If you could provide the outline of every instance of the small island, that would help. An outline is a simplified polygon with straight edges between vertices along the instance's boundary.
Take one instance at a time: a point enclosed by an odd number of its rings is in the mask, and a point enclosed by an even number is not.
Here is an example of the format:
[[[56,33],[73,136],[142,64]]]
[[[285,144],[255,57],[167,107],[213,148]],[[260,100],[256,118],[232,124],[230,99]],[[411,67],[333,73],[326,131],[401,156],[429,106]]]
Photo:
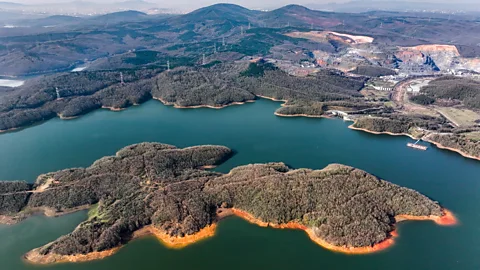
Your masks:
[[[25,259],[32,263],[43,264],[87,261],[110,256],[130,240],[146,235],[155,235],[168,247],[179,248],[214,235],[216,226],[221,219],[230,215],[236,215],[261,226],[304,230],[313,241],[330,250],[355,254],[369,253],[386,248],[392,244],[396,235],[395,224],[403,220],[432,220],[441,225],[455,224],[455,217],[436,202],[417,192],[382,180],[364,171],[343,165],[333,164],[321,170],[301,169],[292,169],[282,163],[254,164],[234,168],[227,174],[206,170],[222,163],[232,155],[232,150],[222,146],[199,146],[180,149],[170,145],[155,143],[142,143],[123,148],[113,156],[101,158],[88,168],[75,168],[40,175],[34,185],[18,181],[0,182],[0,222],[13,224],[35,213],[56,216],[90,208],[88,219],[80,224],[73,232],[26,254]]]

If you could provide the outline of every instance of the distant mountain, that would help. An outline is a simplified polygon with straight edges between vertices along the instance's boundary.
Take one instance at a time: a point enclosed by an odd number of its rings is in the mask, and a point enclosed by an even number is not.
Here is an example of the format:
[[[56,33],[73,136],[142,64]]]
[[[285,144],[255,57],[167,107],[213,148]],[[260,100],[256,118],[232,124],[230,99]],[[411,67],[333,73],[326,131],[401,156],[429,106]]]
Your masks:
[[[261,12],[248,9],[238,5],[230,4],[217,4],[210,6],[199,9],[182,16],[178,19],[186,22],[190,22],[204,20],[234,20],[240,22],[248,22],[251,20]]]
[[[309,27],[313,24],[316,28],[320,27],[324,28],[333,27],[342,24],[342,20],[338,20],[343,14],[336,14],[335,17],[332,13],[319,11],[317,10],[312,10],[306,7],[298,5],[289,5],[284,7],[268,12],[263,13],[260,17],[261,21],[268,27],[283,27],[287,26],[298,27]]]
[[[127,10],[129,11],[124,11],[111,13],[104,15],[97,16],[89,20],[101,23],[103,22],[105,23],[109,23],[128,22],[142,20],[147,18],[149,16],[145,13],[141,12],[132,10]]]
[[[396,1],[374,0],[357,0],[349,2],[337,3],[333,2],[325,4],[312,3],[305,6],[315,9],[338,12],[348,12],[357,13],[378,10],[396,11],[405,12],[414,12],[418,11],[425,12],[480,12],[480,5],[471,3],[454,2],[448,3],[449,2],[437,3],[426,2]]]
[[[258,16],[263,12],[248,9],[237,5],[229,4],[216,4],[214,5],[199,9],[184,15],[177,16],[169,19],[165,22],[169,27],[171,31],[177,31],[182,33],[182,40],[188,41],[197,37],[201,40],[203,36],[215,36],[226,35],[229,33],[240,33],[242,26],[246,32],[249,24],[256,24]]]
[[[340,40],[328,38],[323,39],[321,35],[329,35],[327,31],[372,37],[374,45],[380,49],[401,46],[407,47],[423,44],[447,44],[456,45],[462,55],[467,55],[472,57],[480,55],[477,39],[480,33],[476,20],[468,20],[458,15],[442,15],[432,16],[421,13],[408,13],[380,11],[364,13],[339,13],[320,11],[297,5],[290,5],[267,12],[252,10],[237,5],[227,4],[217,4],[182,15],[168,16],[152,16],[142,12],[130,10],[81,17],[71,16],[52,16],[30,21],[31,25],[42,26],[62,25],[67,27],[52,28],[48,27],[21,27],[15,28],[16,24],[9,22],[0,25],[0,73],[18,75],[46,72],[53,69],[62,70],[70,68],[73,63],[121,54],[127,52],[149,49],[159,51],[167,55],[202,61],[202,54],[213,55],[218,59],[234,60],[245,55],[252,56],[280,54],[285,59],[302,60],[310,54],[297,54],[300,48],[311,50],[322,50],[329,53],[338,52],[349,46]],[[298,39],[286,34],[298,31],[305,32],[310,30],[319,31],[319,33],[309,33],[314,36],[318,35],[320,40]],[[150,61],[150,54],[143,54],[137,61],[142,63]],[[74,2],[78,5],[98,7],[99,4],[87,2]],[[111,67],[119,64],[112,60]],[[3,18],[0,12],[0,24]]]
[[[16,8],[24,6],[24,5],[18,3],[8,2],[0,2],[0,8]]]
[[[16,21],[14,25],[24,27],[61,27],[72,26],[110,24],[114,24],[124,22],[134,22],[149,19],[148,15],[142,12],[129,10],[130,11],[123,11],[111,13],[105,15],[101,15],[90,17],[84,17],[61,15],[55,15],[43,18],[35,19],[25,19]]]
[[[63,26],[75,24],[83,22],[85,19],[83,18],[71,16],[61,15],[53,15],[55,16],[50,16],[45,18],[35,19],[31,19],[23,20],[17,23],[17,24],[21,26],[36,27],[45,27],[56,26],[58,25]]]
[[[17,25],[17,23],[23,20],[31,20],[44,18],[48,16],[49,15],[39,14],[32,14],[30,13],[26,14],[22,12],[16,11],[3,11],[1,7],[0,10],[0,27],[3,25]]]
[[[122,2],[108,3],[98,3],[93,1],[83,1],[75,1],[63,3],[47,4],[28,4],[24,5],[7,2],[0,2],[0,9],[7,11],[15,11],[27,13],[41,13],[53,15],[88,15],[90,16],[122,11],[133,10],[151,13],[168,13],[168,10],[162,9],[156,4],[141,0],[131,0]]]
[[[117,2],[114,5],[121,9],[136,10],[144,10],[152,8],[157,8],[158,6],[157,4],[148,2],[147,1],[137,0],[129,0],[131,1]]]

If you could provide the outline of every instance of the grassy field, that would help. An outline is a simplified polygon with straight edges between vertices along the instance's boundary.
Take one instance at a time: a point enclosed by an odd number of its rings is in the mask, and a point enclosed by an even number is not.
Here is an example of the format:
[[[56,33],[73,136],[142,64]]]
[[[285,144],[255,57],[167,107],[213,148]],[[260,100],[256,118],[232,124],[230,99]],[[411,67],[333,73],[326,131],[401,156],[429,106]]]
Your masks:
[[[437,107],[436,109],[450,121],[454,123],[456,125],[462,127],[476,125],[475,121],[479,119],[480,119],[480,115],[477,113],[471,110],[465,109],[460,109],[449,107]]]
[[[368,87],[361,90],[360,93],[367,98],[376,100],[381,99],[388,99],[389,97],[390,92],[388,91],[382,91],[376,90],[371,87]]]
[[[476,141],[480,141],[480,132],[472,132],[465,134],[469,139]]]

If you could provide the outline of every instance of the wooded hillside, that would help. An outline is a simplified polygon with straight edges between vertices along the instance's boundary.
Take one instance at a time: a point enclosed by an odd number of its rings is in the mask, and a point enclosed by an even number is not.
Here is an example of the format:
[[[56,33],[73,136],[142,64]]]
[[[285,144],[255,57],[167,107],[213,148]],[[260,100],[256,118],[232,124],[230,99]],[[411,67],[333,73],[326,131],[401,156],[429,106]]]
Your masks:
[[[359,247],[369,246],[382,241],[389,236],[393,229],[394,216],[403,214],[419,216],[442,215],[442,208],[435,202],[417,192],[379,179],[363,171],[342,165],[331,165],[322,170],[299,169],[294,170],[281,163],[260,164],[237,167],[228,174],[202,170],[206,166],[220,164],[232,154],[231,150],[222,146],[201,146],[179,149],[170,145],[154,143],[142,143],[124,148],[114,156],[102,158],[87,168],[68,169],[39,176],[30,196],[23,201],[19,200],[13,208],[9,200],[13,193],[24,196],[31,186],[17,182],[1,182],[0,213],[20,220],[34,209],[42,209],[60,213],[69,211],[79,206],[94,205],[88,220],[79,225],[74,231],[41,248],[40,255],[55,254],[65,255],[82,254],[110,249],[126,243],[135,231],[147,225],[152,225],[172,236],[190,235],[215,222],[217,209],[234,207],[246,211],[262,221],[277,223],[297,222],[315,230],[316,235],[332,244]]]

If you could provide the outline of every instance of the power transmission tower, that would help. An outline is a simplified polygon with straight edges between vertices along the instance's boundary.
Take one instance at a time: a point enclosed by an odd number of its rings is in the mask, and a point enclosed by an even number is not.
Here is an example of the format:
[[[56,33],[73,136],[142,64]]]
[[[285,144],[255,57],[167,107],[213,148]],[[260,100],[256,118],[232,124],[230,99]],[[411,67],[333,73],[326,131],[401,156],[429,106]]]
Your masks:
[[[167,69],[169,72],[170,68],[170,62],[171,61],[167,60]]]
[[[126,84],[124,82],[124,80],[123,74],[121,71],[120,73],[120,80],[122,85]]]
[[[58,87],[55,87],[56,90],[57,100],[61,99],[60,93]]]
[[[249,22],[248,26],[248,30],[252,29],[251,28],[251,24]]]
[[[225,37],[223,37],[222,40],[222,46],[225,47],[226,45],[225,41]]]
[[[206,63],[206,59],[205,54],[203,54],[202,61],[202,65],[205,65]]]

